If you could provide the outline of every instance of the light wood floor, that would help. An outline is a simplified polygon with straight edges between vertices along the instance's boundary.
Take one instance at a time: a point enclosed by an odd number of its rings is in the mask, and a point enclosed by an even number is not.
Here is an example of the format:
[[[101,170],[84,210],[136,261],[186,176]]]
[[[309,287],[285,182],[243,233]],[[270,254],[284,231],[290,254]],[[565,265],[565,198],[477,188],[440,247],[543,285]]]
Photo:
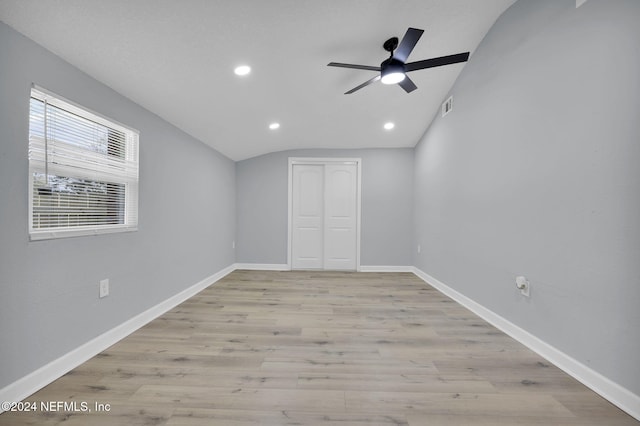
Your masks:
[[[0,425],[165,425],[169,426],[220,425],[493,425],[604,425],[611,426],[640,424],[629,416],[512,339],[408,273],[261,272],[238,270],[30,397],[26,401],[85,401],[92,412],[3,413],[0,417]],[[110,412],[95,412],[95,402],[111,405]]]

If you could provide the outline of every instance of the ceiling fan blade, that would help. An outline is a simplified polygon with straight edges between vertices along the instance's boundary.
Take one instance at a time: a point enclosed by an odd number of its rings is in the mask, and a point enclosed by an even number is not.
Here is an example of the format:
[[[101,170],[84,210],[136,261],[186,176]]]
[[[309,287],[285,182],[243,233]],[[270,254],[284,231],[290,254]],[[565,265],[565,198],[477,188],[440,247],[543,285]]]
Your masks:
[[[328,66],[356,69],[375,71],[381,71],[381,67],[377,66],[369,66],[365,65],[349,64],[332,62],[327,65]]]
[[[374,77],[369,80],[350,90],[344,93],[345,94],[351,94],[360,89],[380,80],[381,76],[379,75],[375,77]]]
[[[393,58],[405,63],[414,48],[424,31],[424,30],[413,28],[408,28],[408,29],[404,36],[400,42],[399,45],[393,54]]]
[[[413,90],[417,89],[417,87],[413,81],[407,76],[405,74],[405,79],[398,83],[399,87],[400,86],[408,93],[412,92]]]
[[[453,64],[467,61],[469,56],[469,52],[464,52],[466,53],[462,53],[435,58],[413,62],[405,64],[405,71],[408,72],[423,69]]]

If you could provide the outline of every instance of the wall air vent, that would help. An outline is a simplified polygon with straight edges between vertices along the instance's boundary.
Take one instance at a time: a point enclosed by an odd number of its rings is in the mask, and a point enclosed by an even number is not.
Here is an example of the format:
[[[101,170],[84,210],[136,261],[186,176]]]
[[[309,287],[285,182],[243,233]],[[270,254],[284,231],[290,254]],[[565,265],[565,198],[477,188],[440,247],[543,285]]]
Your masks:
[[[442,117],[446,116],[452,109],[453,103],[453,99],[451,95],[442,105]]]

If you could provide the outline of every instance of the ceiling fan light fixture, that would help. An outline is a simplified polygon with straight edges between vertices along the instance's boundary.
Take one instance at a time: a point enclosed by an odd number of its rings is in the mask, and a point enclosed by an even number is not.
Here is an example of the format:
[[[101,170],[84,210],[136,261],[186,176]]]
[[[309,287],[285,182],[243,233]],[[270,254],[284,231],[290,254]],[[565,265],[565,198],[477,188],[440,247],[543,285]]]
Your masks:
[[[404,64],[394,59],[391,59],[384,62],[381,67],[381,82],[386,85],[399,83],[405,79],[405,73]]]
[[[390,85],[391,84],[395,84],[400,82],[404,80],[406,76],[403,72],[394,72],[392,73],[388,73],[382,76],[381,81],[384,84]]]

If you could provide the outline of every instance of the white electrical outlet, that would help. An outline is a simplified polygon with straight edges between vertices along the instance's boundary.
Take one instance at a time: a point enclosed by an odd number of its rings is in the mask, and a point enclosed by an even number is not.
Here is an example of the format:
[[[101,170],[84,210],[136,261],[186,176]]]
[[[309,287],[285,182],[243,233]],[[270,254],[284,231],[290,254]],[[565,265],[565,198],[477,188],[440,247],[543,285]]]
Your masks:
[[[531,288],[529,281],[523,276],[517,276],[515,280],[516,282],[516,286],[520,291],[522,295],[526,297],[530,297],[530,286]]]
[[[235,241],[232,241],[232,249],[235,249],[236,248],[236,244]]]
[[[103,298],[108,296],[109,294],[109,279],[104,279],[99,282],[99,298]]]
[[[417,253],[420,254],[421,252],[421,245],[418,245],[417,248]]]

